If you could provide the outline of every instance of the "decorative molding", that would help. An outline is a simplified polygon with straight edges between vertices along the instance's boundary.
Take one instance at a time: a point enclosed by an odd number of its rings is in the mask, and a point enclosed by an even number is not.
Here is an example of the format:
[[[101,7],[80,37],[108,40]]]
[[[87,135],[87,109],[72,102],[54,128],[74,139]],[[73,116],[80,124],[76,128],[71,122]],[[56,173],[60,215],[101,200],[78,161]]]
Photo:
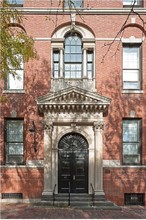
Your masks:
[[[26,7],[28,8],[22,7],[24,8],[17,8],[17,10],[23,14],[32,15],[49,15],[53,14],[64,15],[74,13],[76,13],[76,10],[62,9],[54,9],[36,8],[30,7],[32,8]],[[78,10],[78,14],[83,15],[87,14],[88,15],[128,15],[131,10],[131,8],[122,8],[122,6],[121,4],[121,8],[105,9],[96,9],[98,8],[90,9],[80,9]],[[135,8],[134,11],[142,15],[143,13],[145,16],[146,12],[146,8]]]
[[[146,165],[122,165],[120,160],[103,160],[103,167],[106,168],[136,168],[134,169],[144,168],[145,170],[146,166]]]
[[[32,39],[35,41],[51,41],[52,38],[38,38],[40,37],[36,38],[38,37]]]
[[[53,124],[51,123],[46,122],[44,128],[44,129],[50,133],[52,133],[53,129]]]
[[[104,128],[104,123],[103,119],[101,119],[96,122],[94,122],[94,130],[95,132],[99,130],[103,130]]]
[[[122,43],[142,43],[144,41],[144,37],[140,38],[136,38],[133,36],[132,36],[128,38],[123,38],[121,39]]]
[[[64,112],[69,113],[75,112],[76,113],[90,112],[90,114],[98,112],[98,113],[106,111],[111,101],[112,100],[108,98],[100,95],[94,92],[89,92],[88,90],[84,90],[80,88],[76,87],[70,87],[53,93],[47,94],[44,96],[38,98],[37,103],[40,111],[43,112],[49,112],[60,113]]]
[[[116,167],[121,165],[120,162],[120,160],[103,160],[103,167]]]
[[[37,167],[43,167],[44,165],[44,160],[27,160],[26,162],[26,166],[30,167],[34,167],[32,166]]]
[[[119,41],[122,39],[118,38],[114,39],[116,38],[111,38],[99,37],[101,38],[95,37],[97,38],[91,39],[87,38],[89,39],[84,39],[83,37],[82,41],[84,42],[88,42],[90,44],[90,48],[93,48],[94,46],[91,47],[91,43],[97,41],[111,41],[116,40],[114,41]],[[45,38],[41,37],[43,38],[39,37],[37,37],[35,38],[34,36],[33,40],[36,41],[50,41],[54,43],[54,44],[60,42],[64,42],[64,38],[59,38],[61,39],[56,38],[58,39],[54,38],[55,39],[51,38],[48,37],[48,38],[43,37]],[[52,47],[54,48],[56,46],[53,45]],[[58,45],[56,45],[57,49],[58,47]],[[85,49],[87,49],[86,47]]]
[[[39,168],[37,167],[43,168],[44,166],[44,160],[27,160],[26,163],[26,165],[15,165],[17,164],[13,165],[8,164],[4,165],[1,165],[0,168],[7,168],[5,169],[13,168],[11,169],[16,168]]]

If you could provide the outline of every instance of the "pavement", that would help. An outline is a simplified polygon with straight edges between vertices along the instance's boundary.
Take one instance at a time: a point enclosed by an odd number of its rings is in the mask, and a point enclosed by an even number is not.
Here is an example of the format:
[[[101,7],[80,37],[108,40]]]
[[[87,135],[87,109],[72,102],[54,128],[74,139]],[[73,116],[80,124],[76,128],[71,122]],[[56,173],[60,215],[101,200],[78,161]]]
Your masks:
[[[35,206],[34,204],[18,203],[1,203],[0,212],[1,216],[1,219],[146,219],[146,206],[123,206],[122,205],[121,210],[106,210],[86,209],[64,208],[58,208],[39,206]]]

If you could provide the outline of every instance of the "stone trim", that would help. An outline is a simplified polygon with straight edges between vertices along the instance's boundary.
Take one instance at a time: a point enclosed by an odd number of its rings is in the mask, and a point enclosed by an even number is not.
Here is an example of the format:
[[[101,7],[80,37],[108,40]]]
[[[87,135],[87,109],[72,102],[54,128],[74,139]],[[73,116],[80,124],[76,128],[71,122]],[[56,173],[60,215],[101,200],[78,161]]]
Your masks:
[[[26,90],[4,90],[3,92],[4,94],[11,93],[23,93],[24,95],[25,91]]]
[[[30,8],[22,7],[24,8],[17,8],[17,10],[23,14],[32,15],[47,15],[56,14],[60,15],[71,14],[72,12],[76,12],[75,10],[61,9],[57,9],[33,8],[34,7]],[[90,15],[123,15],[128,15],[131,10],[131,8],[122,8],[122,5],[121,8],[107,9],[96,9],[98,8],[92,9],[82,9],[77,13],[80,13],[82,16],[83,14]],[[133,10],[137,13],[140,13],[141,15],[146,13],[146,9],[144,8],[136,8]]]
[[[59,43],[57,42],[64,41],[63,37],[62,39],[57,39],[59,38],[55,39],[49,38],[50,37],[47,38],[43,37],[45,38],[41,37],[43,38],[39,37],[33,38],[34,41],[50,41],[55,44],[55,42]],[[122,39],[118,38],[114,39],[116,38],[105,38],[99,37],[101,38],[94,38],[95,41],[111,41],[116,40],[114,41],[119,41]],[[88,42],[90,45],[90,41],[92,44],[93,39],[92,42],[90,39],[86,39],[84,40],[83,38],[83,43]],[[52,49],[53,48],[58,48],[58,47],[57,43],[56,45],[53,45]],[[91,44],[89,48],[93,48],[96,46],[94,45],[95,46],[92,45]]]
[[[142,90],[122,90],[122,93],[125,94],[143,94],[145,92]]]
[[[146,165],[122,165],[120,161],[121,160],[103,160],[103,168],[110,168],[108,167],[113,168],[146,168]]]
[[[44,166],[44,161],[42,160],[27,160],[26,163],[26,165],[16,165],[18,164],[14,165],[8,164],[4,165],[0,165],[0,168],[7,168],[5,169],[10,168],[40,168],[38,167],[43,168]]]

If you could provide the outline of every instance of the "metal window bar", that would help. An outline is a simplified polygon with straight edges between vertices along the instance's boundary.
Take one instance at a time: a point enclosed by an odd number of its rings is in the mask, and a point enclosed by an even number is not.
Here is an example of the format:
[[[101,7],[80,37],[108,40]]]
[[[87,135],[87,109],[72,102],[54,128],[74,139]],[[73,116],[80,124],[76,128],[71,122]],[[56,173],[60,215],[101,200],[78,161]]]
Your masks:
[[[144,205],[144,194],[140,193],[126,193],[125,196],[125,205]]]
[[[71,192],[70,187],[70,182],[69,180],[68,187],[68,206],[70,206],[70,190]]]
[[[22,199],[23,198],[23,194],[21,193],[2,193],[2,199]]]

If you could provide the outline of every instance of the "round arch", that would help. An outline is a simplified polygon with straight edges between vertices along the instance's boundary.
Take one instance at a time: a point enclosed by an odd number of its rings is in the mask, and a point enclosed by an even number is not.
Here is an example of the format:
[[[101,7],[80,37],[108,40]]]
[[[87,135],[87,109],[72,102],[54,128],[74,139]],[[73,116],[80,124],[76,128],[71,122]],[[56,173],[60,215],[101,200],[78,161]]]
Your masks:
[[[72,128],[69,129],[64,130],[58,134],[57,139],[57,141],[55,138],[54,143],[55,150],[56,149],[58,149],[59,142],[62,138],[64,136],[69,133],[77,133],[85,138],[89,145],[91,142],[92,141],[90,136],[84,131],[77,128],[74,129]]]
[[[82,135],[76,132],[71,132],[64,135],[63,135],[58,144],[58,189],[59,193],[66,193],[69,191],[72,193],[88,193],[88,178],[89,158],[89,145],[85,137]]]
[[[79,25],[76,25],[74,28],[74,32],[76,32],[80,34],[83,38],[88,39],[95,39],[95,37],[91,31],[87,28]],[[52,40],[55,39],[59,39],[64,37],[67,33],[71,32],[72,28],[71,25],[66,25],[68,26],[64,26],[58,29],[54,32],[52,36]]]

